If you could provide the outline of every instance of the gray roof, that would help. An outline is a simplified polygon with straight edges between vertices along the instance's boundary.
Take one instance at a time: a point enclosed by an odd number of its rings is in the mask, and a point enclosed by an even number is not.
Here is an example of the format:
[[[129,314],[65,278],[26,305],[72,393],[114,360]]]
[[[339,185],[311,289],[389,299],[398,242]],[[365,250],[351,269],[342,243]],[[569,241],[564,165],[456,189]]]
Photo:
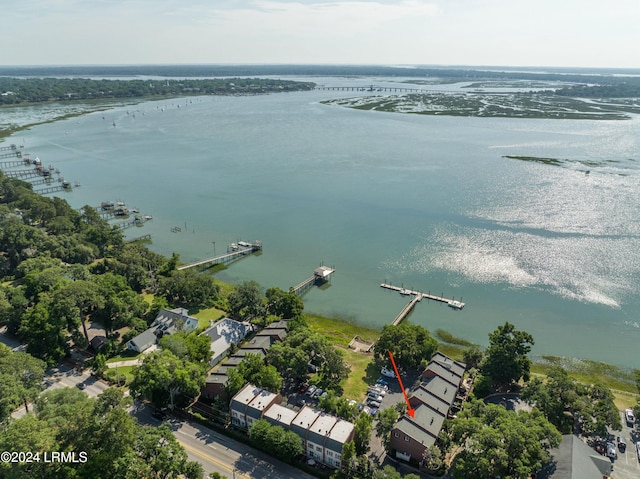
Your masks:
[[[272,343],[271,338],[267,336],[261,337],[255,337],[243,345],[240,349],[243,350],[248,350],[257,349],[267,351],[270,347]]]
[[[320,411],[314,409],[308,406],[303,406],[300,410],[298,414],[291,423],[291,430],[300,436],[303,440],[307,439],[308,430],[320,414]]]
[[[252,328],[249,323],[242,323],[229,318],[225,318],[217,322],[201,333],[201,335],[205,335],[209,337],[211,342],[210,348],[214,354],[210,363],[215,364],[222,360],[231,346],[231,344],[238,344],[251,332]]]
[[[426,447],[429,447],[434,444],[438,436],[445,418],[435,410],[424,404],[416,407],[413,418],[406,414],[397,422],[392,432],[398,432],[412,438]]]
[[[228,376],[225,374],[210,374],[206,379],[206,383],[209,384],[220,384],[224,386],[226,386],[228,380]]]
[[[157,338],[155,334],[155,328],[150,328],[141,333],[128,342],[132,343],[139,352],[143,352],[144,351],[153,345],[156,344]]]
[[[457,392],[457,387],[455,387],[441,378],[437,376],[424,382],[414,391],[409,399],[413,405],[416,400],[431,407],[444,416],[446,416],[455,399]]]
[[[324,446],[326,437],[329,435],[331,430],[337,422],[337,418],[331,415],[321,412],[320,414],[309,428],[307,440]]]
[[[544,468],[536,477],[538,479],[602,479],[603,476],[607,477],[611,475],[613,467],[609,459],[598,454],[588,446],[578,437],[574,435],[563,435],[561,444],[558,448],[550,451],[552,456],[552,463]]]

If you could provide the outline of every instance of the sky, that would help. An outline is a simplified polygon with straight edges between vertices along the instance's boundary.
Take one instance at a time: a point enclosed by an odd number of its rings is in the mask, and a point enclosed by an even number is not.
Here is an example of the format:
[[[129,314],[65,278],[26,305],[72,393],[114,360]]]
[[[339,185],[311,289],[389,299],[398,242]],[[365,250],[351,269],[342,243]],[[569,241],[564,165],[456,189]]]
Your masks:
[[[640,68],[640,0],[236,0],[2,0],[0,34],[0,65],[165,64],[365,64],[388,65],[476,65],[629,68]]]

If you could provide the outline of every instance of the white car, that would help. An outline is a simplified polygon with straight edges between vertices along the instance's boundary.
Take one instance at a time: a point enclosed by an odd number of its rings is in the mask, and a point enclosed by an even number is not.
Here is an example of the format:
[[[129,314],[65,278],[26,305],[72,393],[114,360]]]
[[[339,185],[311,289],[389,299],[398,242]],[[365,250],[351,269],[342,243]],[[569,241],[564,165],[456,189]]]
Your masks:
[[[380,388],[374,387],[369,387],[367,392],[369,393],[373,393],[380,396],[384,396],[386,395],[386,391]]]
[[[396,377],[395,373],[392,369],[388,369],[385,367],[384,366],[381,370],[381,375],[382,375],[389,378],[394,378]]]
[[[628,425],[631,427],[634,425],[635,419],[634,413],[632,409],[626,409],[625,412],[625,419]]]
[[[611,459],[615,459],[617,458],[617,454],[615,444],[611,442],[607,442],[606,447],[606,455]]]

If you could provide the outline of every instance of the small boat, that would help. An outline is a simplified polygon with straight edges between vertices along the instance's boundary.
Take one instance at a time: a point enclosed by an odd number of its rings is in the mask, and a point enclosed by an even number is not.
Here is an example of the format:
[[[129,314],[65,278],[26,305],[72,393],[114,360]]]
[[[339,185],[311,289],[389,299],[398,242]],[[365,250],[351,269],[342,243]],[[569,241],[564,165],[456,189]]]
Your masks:
[[[119,201],[115,204],[120,207],[124,207],[125,205],[125,203],[121,201]]]
[[[448,301],[448,306],[454,309],[462,310],[464,307],[465,305],[466,304],[459,301],[453,300],[449,302]]]
[[[143,217],[145,218],[143,219],[147,220],[151,220],[154,218],[150,215],[147,215]]]
[[[401,295],[406,296],[413,294],[412,293],[411,291],[404,288],[399,291],[399,292]]]

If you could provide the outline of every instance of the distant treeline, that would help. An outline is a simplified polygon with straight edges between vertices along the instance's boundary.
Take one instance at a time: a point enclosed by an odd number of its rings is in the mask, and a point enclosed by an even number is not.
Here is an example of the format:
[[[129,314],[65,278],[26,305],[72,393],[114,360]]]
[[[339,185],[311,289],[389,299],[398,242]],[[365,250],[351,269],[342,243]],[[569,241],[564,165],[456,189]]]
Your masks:
[[[640,96],[640,70],[528,68],[526,72],[507,67],[466,68],[409,67],[334,65],[154,65],[138,66],[117,66],[0,67],[0,104],[14,104],[55,100],[114,98],[130,98],[152,96],[172,96],[186,94],[244,94],[313,89],[314,83],[260,78],[254,76],[372,76],[439,79],[449,82],[508,81],[522,80],[548,82],[559,82],[569,85],[556,91],[558,95],[599,98],[632,98]],[[141,79],[141,76],[163,77],[167,80]],[[123,81],[122,77],[131,77]]]
[[[308,82],[301,82],[273,79],[243,78],[142,80],[143,79],[119,80],[75,78],[26,78],[0,77],[0,105],[13,105],[51,101],[78,100],[112,99],[163,96],[216,94],[257,94],[275,92],[306,90],[313,89],[315,84]]]

